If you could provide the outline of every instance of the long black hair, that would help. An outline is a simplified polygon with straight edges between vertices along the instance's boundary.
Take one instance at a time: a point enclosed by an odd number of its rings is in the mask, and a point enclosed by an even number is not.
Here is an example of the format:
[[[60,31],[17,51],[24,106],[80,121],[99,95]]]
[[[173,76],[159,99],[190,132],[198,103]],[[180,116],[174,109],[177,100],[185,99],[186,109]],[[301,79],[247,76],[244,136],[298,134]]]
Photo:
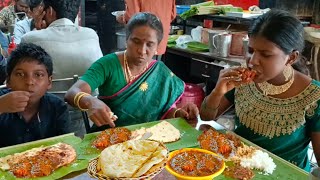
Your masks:
[[[301,54],[304,48],[304,30],[303,26],[299,20],[293,15],[288,12],[281,10],[277,10],[275,9],[270,11],[265,14],[260,16],[255,20],[253,22],[248,31],[249,37],[256,36],[260,36],[265,38],[278,46],[284,53],[288,55],[294,51],[298,51],[300,56],[298,60],[292,65],[295,69],[305,74],[309,75],[309,71],[306,65],[305,58],[303,58]]]

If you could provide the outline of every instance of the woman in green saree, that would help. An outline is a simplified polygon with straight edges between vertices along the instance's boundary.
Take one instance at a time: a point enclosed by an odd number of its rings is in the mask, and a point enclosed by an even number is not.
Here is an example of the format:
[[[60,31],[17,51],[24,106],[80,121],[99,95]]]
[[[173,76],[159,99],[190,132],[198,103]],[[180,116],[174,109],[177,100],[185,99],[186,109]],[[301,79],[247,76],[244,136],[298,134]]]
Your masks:
[[[257,18],[249,29],[249,57],[247,63],[248,67],[256,72],[256,76],[252,79],[246,79],[251,83],[243,83],[241,75],[245,68],[238,67],[227,69],[220,72],[220,76],[217,84],[214,90],[207,96],[202,105],[200,114],[203,119],[212,119],[217,117],[225,111],[229,106],[235,105],[236,116],[235,120],[236,126],[235,132],[241,136],[307,171],[311,170],[307,152],[311,140],[316,158],[319,163],[320,156],[320,82],[312,79],[306,74],[299,72],[304,66],[300,59],[300,55],[304,47],[304,30],[300,21],[289,13],[277,10],[271,10],[271,11]]]
[[[127,47],[126,51],[109,54],[96,61],[79,80],[70,88],[65,97],[70,104],[78,107],[83,110],[88,110],[89,116],[98,128],[94,129],[93,131],[105,129],[109,126],[114,127],[115,125],[122,126],[158,120],[166,118],[184,117],[185,118],[194,118],[198,112],[197,106],[189,104],[182,108],[176,108],[175,104],[179,99],[184,91],[184,82],[176,76],[160,61],[152,60],[152,58],[156,53],[157,48],[163,36],[163,30],[161,22],[155,15],[148,13],[138,13],[130,19],[127,25]],[[99,95],[97,99],[90,95],[92,91],[98,87]]]

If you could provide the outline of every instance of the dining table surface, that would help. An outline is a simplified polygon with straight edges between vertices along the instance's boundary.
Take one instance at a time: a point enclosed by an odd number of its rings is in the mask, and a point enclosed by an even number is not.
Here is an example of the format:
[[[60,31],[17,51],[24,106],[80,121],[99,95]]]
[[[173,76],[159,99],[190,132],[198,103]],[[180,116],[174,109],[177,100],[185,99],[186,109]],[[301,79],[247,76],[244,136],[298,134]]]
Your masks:
[[[177,119],[167,120],[173,125],[180,128],[181,134],[182,132],[181,138],[178,143],[172,144],[166,144],[167,148],[171,151],[187,147],[199,147],[197,140],[198,135],[203,131],[211,127],[221,131],[229,131],[215,121],[191,120],[186,121],[180,118],[181,119]],[[268,176],[256,171],[256,175],[254,179],[287,179],[292,180],[299,179],[308,179],[308,173],[301,169],[273,154],[269,152],[269,154],[277,165],[277,167],[275,171],[272,175]],[[77,180],[90,180],[95,178],[89,176],[87,172],[86,164],[82,165],[82,167],[69,173],[64,174],[60,179]],[[176,178],[172,175],[164,168],[159,174],[152,178],[154,180],[175,180]],[[97,133],[95,134],[88,134],[82,139],[75,137],[71,137],[67,136],[63,139],[71,138],[69,139],[73,141],[78,138],[84,146],[84,147],[88,147],[88,144],[82,142],[86,141],[96,137]],[[153,126],[156,122],[152,122],[139,125],[128,126],[128,130],[137,129],[143,127],[149,127]],[[88,160],[93,157],[91,153],[92,152],[89,148],[88,154],[82,154],[82,158],[84,158]],[[9,149],[13,152],[15,152],[11,150],[14,149],[9,147],[5,149],[0,148],[0,157],[4,155],[2,154]],[[246,144],[256,146],[252,143],[244,138],[240,137],[241,141]],[[216,177],[217,180],[226,179],[223,175],[219,175],[221,176]],[[37,144],[41,144],[46,140],[42,140]],[[1,171],[0,173],[0,179],[6,176],[1,177]],[[78,149],[84,148],[80,146]],[[192,142],[190,145],[190,140]],[[23,146],[23,144],[19,146]]]

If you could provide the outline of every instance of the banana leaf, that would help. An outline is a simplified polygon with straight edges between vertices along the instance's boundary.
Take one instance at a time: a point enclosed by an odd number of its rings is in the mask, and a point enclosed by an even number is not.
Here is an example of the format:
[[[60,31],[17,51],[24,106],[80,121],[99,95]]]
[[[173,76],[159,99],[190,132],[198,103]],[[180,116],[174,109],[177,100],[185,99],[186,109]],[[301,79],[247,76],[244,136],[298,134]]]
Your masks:
[[[170,151],[183,148],[186,147],[193,147],[198,146],[197,138],[201,133],[201,132],[195,129],[187,123],[184,119],[180,118],[175,118],[177,119],[168,119],[166,120],[178,129],[179,129],[181,136],[179,140],[175,142],[165,144],[169,150]],[[80,159],[85,159],[89,160],[98,156],[101,152],[101,151],[93,147],[92,148],[92,143],[100,132],[94,132],[96,133],[86,134],[83,140],[78,146],[77,148],[80,149],[81,153],[79,156]],[[155,125],[159,123],[161,121],[155,121],[151,122],[128,126],[125,127],[129,129],[134,130],[139,129],[143,127],[147,128]]]
[[[72,133],[68,134],[67,134],[50,138],[32,142],[1,148],[0,149],[0,157],[3,157],[8,155],[25,151],[34,148],[44,146],[48,146],[61,142],[66,143],[73,146],[76,150],[76,146],[82,141],[79,137],[77,137]],[[58,179],[63,177],[72,172],[78,171],[82,170],[86,168],[88,164],[88,160],[81,160],[78,158],[79,156],[79,151],[77,151],[77,159],[76,161],[67,166],[61,167],[48,176],[39,178],[32,178],[34,179],[45,180],[49,180]],[[13,180],[17,179],[26,180],[30,180],[27,178],[17,178],[11,173],[7,171],[4,171],[0,170],[0,180]]]
[[[188,43],[187,44],[187,49],[192,50],[190,51],[203,52],[208,52],[209,50],[209,49],[208,45],[198,42],[190,42]]]

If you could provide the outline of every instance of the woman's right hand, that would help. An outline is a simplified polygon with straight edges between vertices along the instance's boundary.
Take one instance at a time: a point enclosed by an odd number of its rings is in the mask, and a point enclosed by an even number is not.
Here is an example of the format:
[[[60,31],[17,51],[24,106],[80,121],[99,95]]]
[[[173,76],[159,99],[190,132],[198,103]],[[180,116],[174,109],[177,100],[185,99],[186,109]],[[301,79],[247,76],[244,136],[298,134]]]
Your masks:
[[[117,118],[112,112],[110,108],[103,102],[100,100],[96,98],[91,96],[89,102],[90,102],[88,105],[88,115],[91,120],[99,127],[104,125],[108,125],[111,127],[115,127],[115,123],[114,122]],[[85,96],[84,98],[86,98]]]

